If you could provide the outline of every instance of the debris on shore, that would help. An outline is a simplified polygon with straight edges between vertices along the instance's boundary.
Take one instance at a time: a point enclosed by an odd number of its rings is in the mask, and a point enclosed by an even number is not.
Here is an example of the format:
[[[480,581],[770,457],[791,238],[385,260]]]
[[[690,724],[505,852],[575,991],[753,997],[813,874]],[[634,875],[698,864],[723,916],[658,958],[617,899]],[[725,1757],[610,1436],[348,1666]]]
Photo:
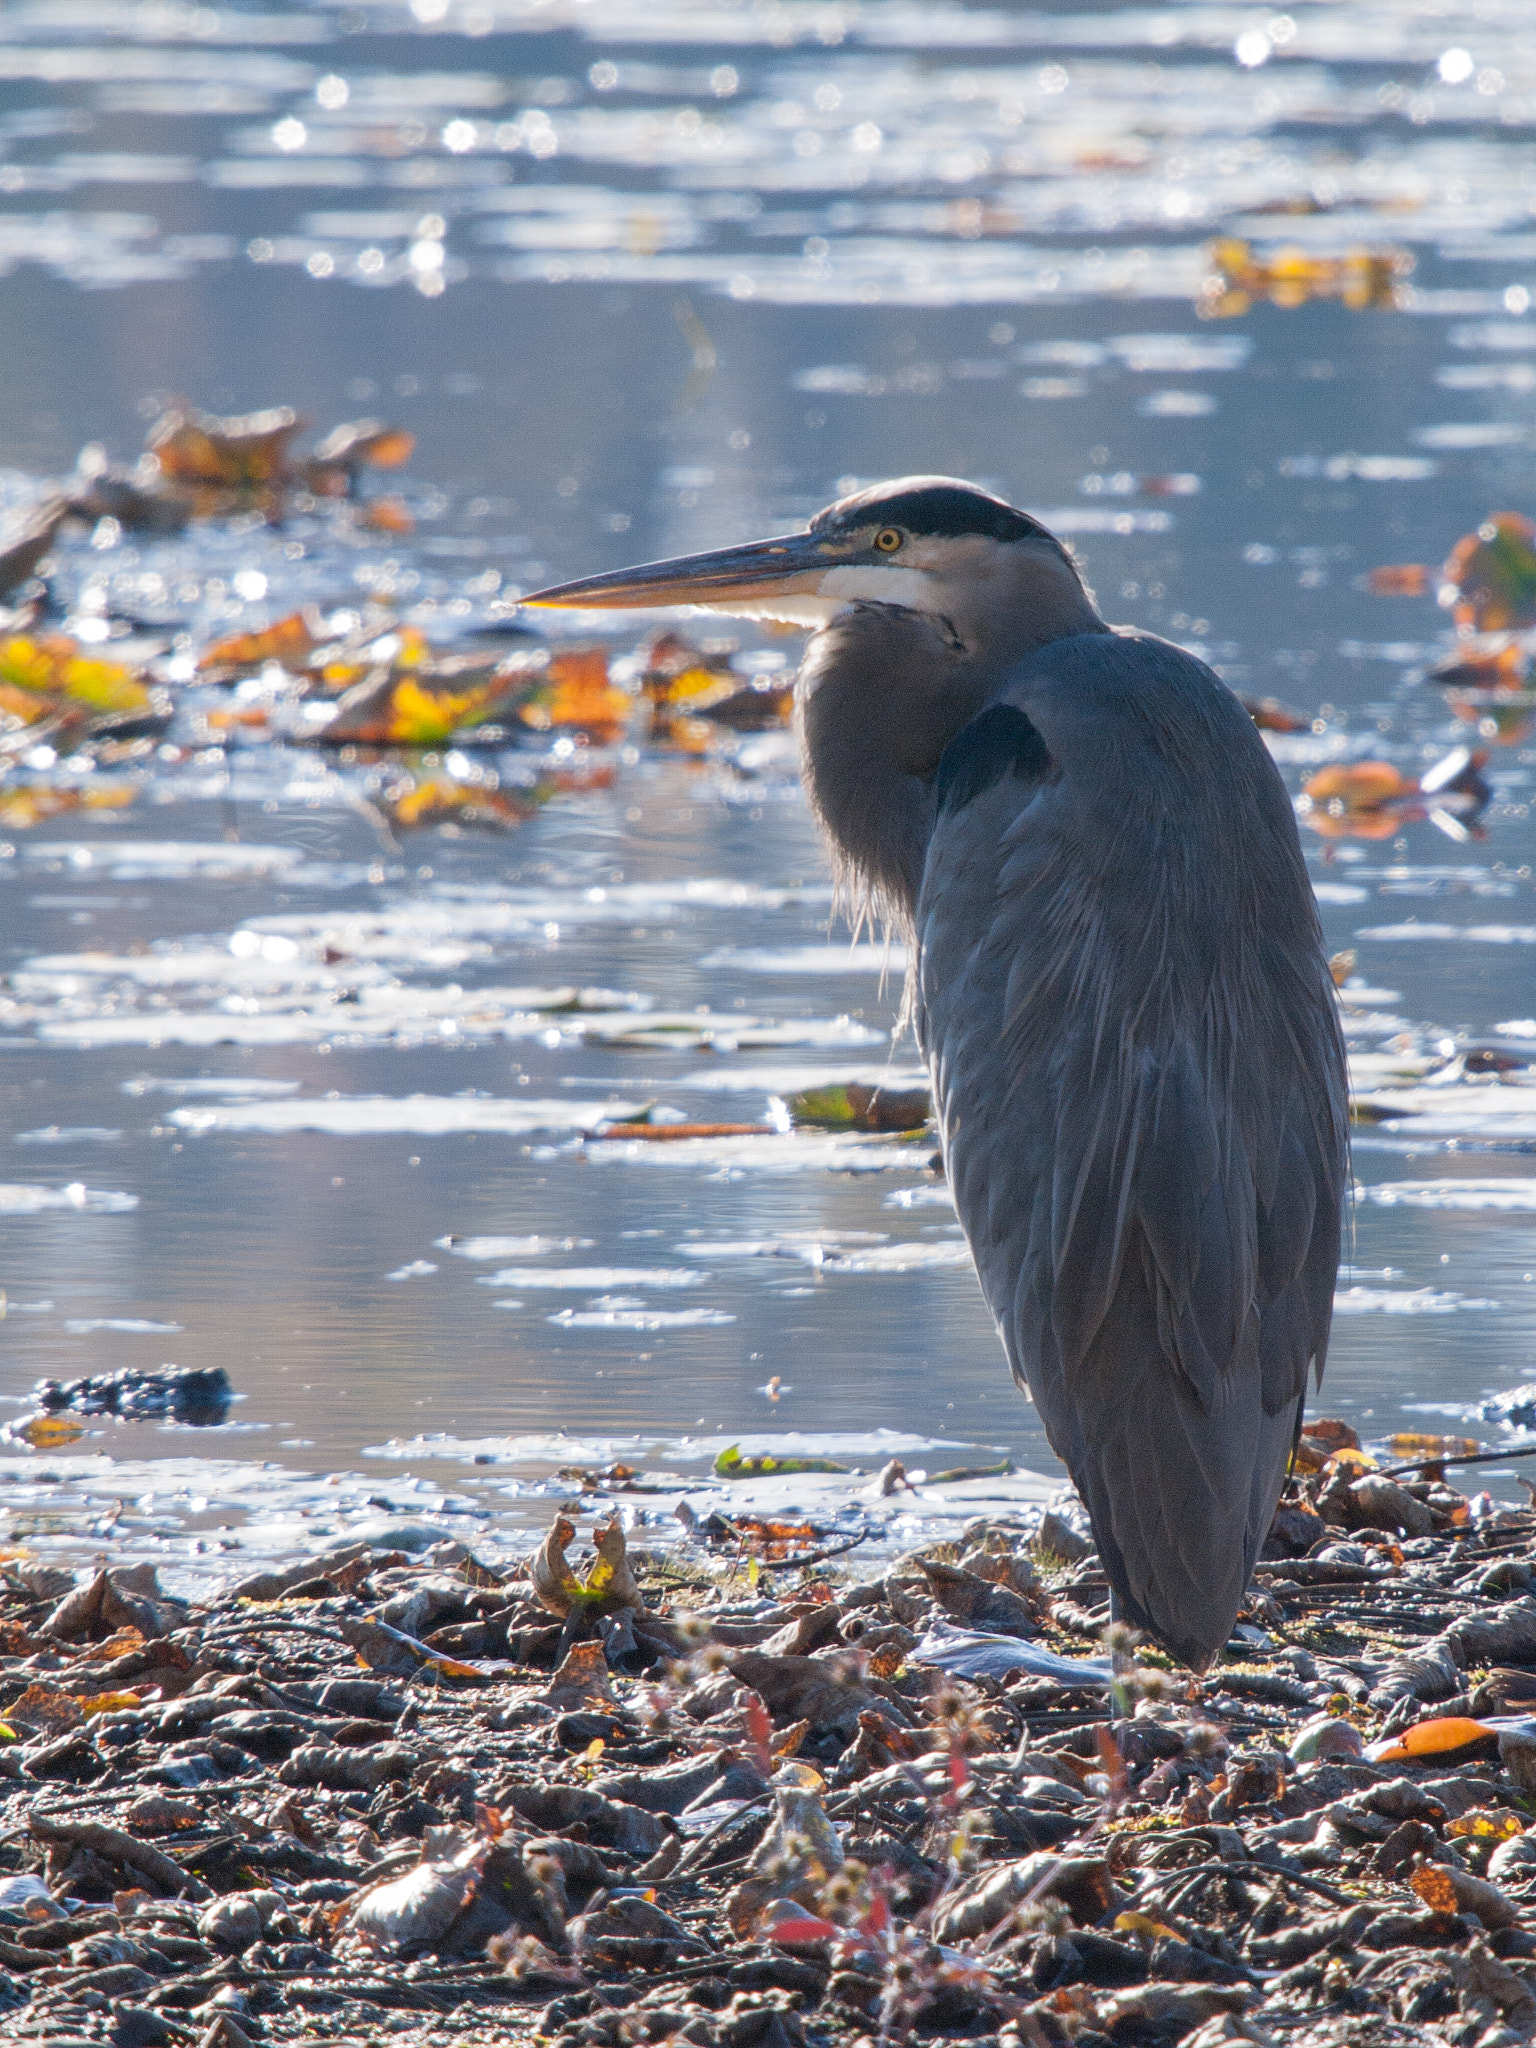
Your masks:
[[[0,1778],[0,2038],[223,2047],[314,2038],[533,2039],[579,2048],[668,2040],[721,2048],[990,2039],[1018,2048],[1464,2043],[1493,2048],[1536,2038],[1536,1514],[1466,1497],[1445,1480],[1456,1442],[1420,1441],[1417,1465],[1383,1471],[1317,1422],[1223,1663],[1195,1681],[1108,1623],[1106,1579],[1070,1521],[985,1522],[861,1577],[802,1545],[709,1545],[704,1529],[669,1554],[631,1551],[615,1515],[579,1564],[567,1516],[525,1566],[492,1570],[456,1541],[413,1555],[364,1541],[229,1585],[195,1605],[166,1595],[149,1566],[104,1566],[87,1580],[28,1557],[3,1564]]]

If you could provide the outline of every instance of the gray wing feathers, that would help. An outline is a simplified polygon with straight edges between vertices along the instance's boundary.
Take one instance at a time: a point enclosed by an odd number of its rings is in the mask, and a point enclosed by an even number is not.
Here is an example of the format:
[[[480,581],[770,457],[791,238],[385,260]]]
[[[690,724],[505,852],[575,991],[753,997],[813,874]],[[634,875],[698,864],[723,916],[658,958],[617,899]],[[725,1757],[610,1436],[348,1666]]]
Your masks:
[[[1342,1053],[1333,998],[1288,798],[1251,722],[1208,670],[1164,643],[1095,635],[1049,647],[1005,693],[1044,734],[1055,772],[1036,786],[1001,782],[934,826],[918,910],[918,1025],[931,1065],[955,1200],[1010,1358],[1090,1508],[1105,1564],[1129,1614],[1195,1664],[1224,1644],[1283,1479],[1309,1370],[1326,1356],[1339,1237],[1346,1135]]]

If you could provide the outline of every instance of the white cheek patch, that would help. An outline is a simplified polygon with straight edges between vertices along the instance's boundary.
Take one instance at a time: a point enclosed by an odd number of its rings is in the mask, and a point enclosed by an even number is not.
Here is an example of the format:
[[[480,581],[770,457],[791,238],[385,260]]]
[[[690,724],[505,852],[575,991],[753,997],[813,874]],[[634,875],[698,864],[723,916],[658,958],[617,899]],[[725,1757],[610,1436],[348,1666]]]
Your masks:
[[[927,614],[939,609],[932,580],[923,570],[892,565],[867,564],[842,566],[823,572],[816,592],[798,591],[722,600],[692,607],[701,612],[796,625],[812,629],[823,626],[853,603],[881,603]]]
[[[752,599],[729,600],[689,607],[699,613],[760,620],[814,629],[827,624],[844,606],[839,600],[804,593]]]
[[[869,602],[891,605],[914,611],[929,612],[937,610],[934,587],[929,576],[921,570],[895,565],[841,565],[822,574],[819,587],[821,596],[847,602]]]

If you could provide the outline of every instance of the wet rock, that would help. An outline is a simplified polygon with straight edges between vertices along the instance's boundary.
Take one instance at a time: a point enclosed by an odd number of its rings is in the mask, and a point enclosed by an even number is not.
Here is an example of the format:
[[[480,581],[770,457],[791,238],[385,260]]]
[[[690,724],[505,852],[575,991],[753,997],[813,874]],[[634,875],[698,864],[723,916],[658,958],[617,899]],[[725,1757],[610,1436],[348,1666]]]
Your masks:
[[[206,1941],[230,1953],[242,1953],[262,1937],[263,1919],[259,1907],[251,1900],[239,1895],[216,1900],[199,1918],[197,1925],[199,1935]]]
[[[587,1913],[570,1924],[571,1945],[585,1966],[598,1970],[640,1970],[661,1968],[685,1955],[706,1953],[705,1945],[678,1921],[645,1898],[622,1896],[593,1902]]]
[[[33,1394],[43,1412],[114,1416],[124,1419],[166,1418],[194,1426],[212,1426],[226,1421],[234,1390],[223,1367],[197,1368],[169,1365],[150,1370],[126,1368],[113,1373],[68,1381],[40,1380]]]

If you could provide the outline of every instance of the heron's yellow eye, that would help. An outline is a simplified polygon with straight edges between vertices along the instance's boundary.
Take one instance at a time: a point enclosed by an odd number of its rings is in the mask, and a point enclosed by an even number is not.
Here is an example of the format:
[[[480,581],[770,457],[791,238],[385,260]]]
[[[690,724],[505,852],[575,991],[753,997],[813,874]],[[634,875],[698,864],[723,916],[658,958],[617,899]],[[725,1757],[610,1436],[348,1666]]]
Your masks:
[[[886,528],[879,531],[874,537],[873,546],[878,551],[888,553],[897,551],[903,545],[903,534],[896,528]]]

